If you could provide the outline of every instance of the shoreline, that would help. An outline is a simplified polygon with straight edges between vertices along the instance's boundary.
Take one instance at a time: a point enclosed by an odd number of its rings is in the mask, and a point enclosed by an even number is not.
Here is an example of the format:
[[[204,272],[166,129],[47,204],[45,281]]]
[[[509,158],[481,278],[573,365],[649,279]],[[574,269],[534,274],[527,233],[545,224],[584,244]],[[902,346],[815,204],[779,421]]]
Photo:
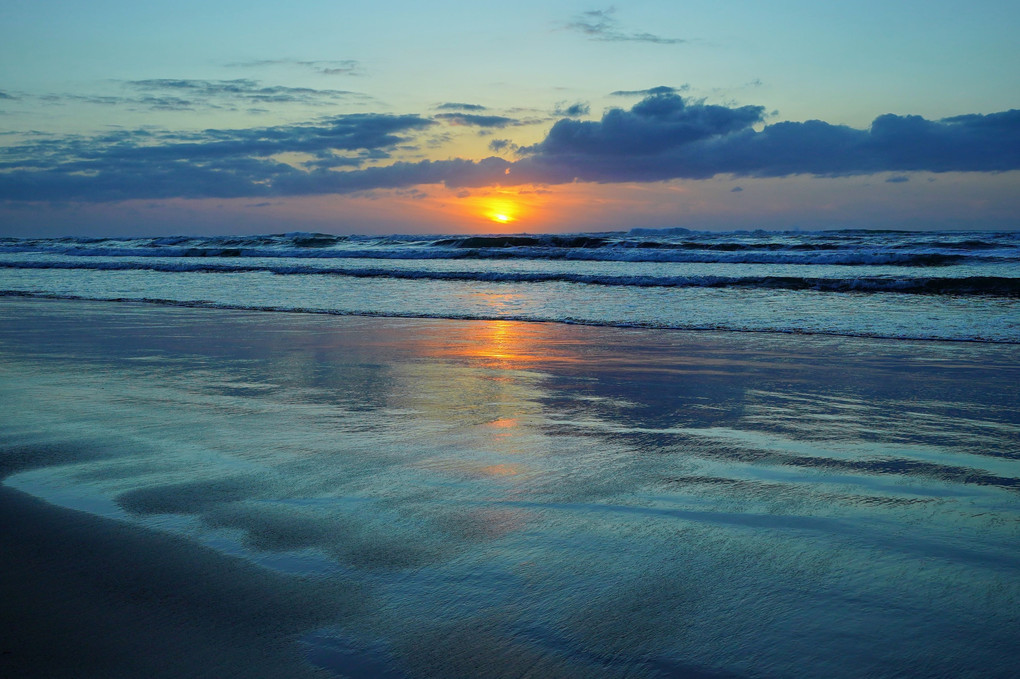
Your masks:
[[[592,321],[506,316],[457,315],[401,314],[381,312],[349,312],[325,309],[233,305],[201,301],[186,301],[163,299],[101,298],[10,290],[0,290],[0,299],[32,299],[58,302],[63,301],[146,305],[156,307],[281,314],[296,314],[342,318],[391,319],[395,320],[504,322],[569,326],[626,330],[640,330],[685,333],[724,333],[786,337],[808,337],[905,342],[966,344],[1020,347],[1020,340],[1008,340],[977,338],[906,337],[860,333],[742,328],[694,327],[680,327],[635,323],[600,323]]]

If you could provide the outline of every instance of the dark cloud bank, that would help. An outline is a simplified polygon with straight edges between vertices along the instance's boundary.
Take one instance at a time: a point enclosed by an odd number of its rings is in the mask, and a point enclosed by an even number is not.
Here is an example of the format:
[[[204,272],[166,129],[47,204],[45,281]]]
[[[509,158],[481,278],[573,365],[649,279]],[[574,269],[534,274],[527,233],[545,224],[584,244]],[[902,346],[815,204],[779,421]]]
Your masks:
[[[757,130],[765,111],[759,106],[730,107],[686,100],[667,87],[652,92],[628,110],[612,108],[598,122],[564,118],[556,122],[541,143],[519,149],[515,163],[501,158],[401,162],[369,167],[435,124],[437,120],[416,115],[360,114],[337,116],[315,124],[231,130],[210,130],[190,135],[165,132],[129,131],[94,137],[33,138],[30,142],[0,149],[0,199],[11,201],[115,201],[128,199],[290,196],[349,192],[442,183],[451,187],[588,182],[650,182],[681,178],[702,179],[722,174],[746,177],[778,177],[792,175],[837,176],[889,172],[996,172],[1020,169],[1020,110],[958,116],[935,121],[916,116],[882,115],[864,130],[817,121],[775,123]],[[308,153],[315,159],[301,168],[282,162],[283,153]],[[479,117],[470,124],[502,125]],[[470,114],[455,114],[466,124]]]

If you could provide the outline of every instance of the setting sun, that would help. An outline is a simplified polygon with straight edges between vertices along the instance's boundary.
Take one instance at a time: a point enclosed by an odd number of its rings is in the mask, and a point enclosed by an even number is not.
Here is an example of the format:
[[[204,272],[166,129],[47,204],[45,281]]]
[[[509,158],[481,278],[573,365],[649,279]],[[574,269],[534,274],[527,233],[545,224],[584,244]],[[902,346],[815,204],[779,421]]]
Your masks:
[[[472,224],[472,228],[484,231],[506,231],[523,229],[540,225],[552,215],[557,215],[563,206],[558,205],[549,207],[551,191],[530,188],[526,190],[483,189],[475,193],[458,195],[457,211]],[[586,195],[585,204],[591,203],[590,199]]]
[[[503,224],[507,224],[516,220],[520,210],[518,203],[506,197],[500,197],[493,199],[491,198],[485,202],[485,216],[492,221]]]

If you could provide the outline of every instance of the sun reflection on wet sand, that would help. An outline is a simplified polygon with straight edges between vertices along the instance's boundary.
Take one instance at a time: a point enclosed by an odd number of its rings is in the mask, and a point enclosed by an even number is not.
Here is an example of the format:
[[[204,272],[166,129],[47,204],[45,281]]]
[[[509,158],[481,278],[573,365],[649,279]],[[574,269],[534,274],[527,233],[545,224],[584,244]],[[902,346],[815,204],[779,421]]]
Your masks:
[[[575,363],[581,360],[576,347],[558,343],[545,324],[524,322],[512,320],[495,320],[480,322],[466,322],[454,332],[446,333],[441,340],[424,347],[425,351],[431,358],[461,360],[488,368],[496,368],[509,371],[526,369],[542,364],[559,363]],[[509,303],[504,301],[495,304]]]

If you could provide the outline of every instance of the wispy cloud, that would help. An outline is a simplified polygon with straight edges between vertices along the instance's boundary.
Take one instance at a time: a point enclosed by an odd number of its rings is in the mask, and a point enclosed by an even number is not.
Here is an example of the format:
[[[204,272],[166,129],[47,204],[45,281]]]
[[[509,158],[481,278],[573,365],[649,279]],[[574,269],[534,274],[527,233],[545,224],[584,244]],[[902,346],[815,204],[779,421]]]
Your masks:
[[[243,62],[238,62],[227,64],[228,67],[237,68],[297,67],[310,70],[321,75],[330,75],[359,76],[364,74],[364,69],[358,60],[305,60],[283,59],[273,59],[271,60],[255,60]]]
[[[147,79],[124,82],[125,87],[138,91],[177,96],[181,102],[191,102],[192,106],[221,106],[228,103],[262,104],[298,103],[312,105],[330,103],[349,98],[362,98],[366,96],[354,91],[273,85],[264,85],[261,81],[249,79],[217,80],[175,79]]]
[[[610,93],[611,96],[626,97],[631,97],[635,96],[646,97],[651,95],[674,94],[687,91],[691,88],[687,83],[678,87],[666,86],[658,86],[646,89],[638,90],[618,90]]]
[[[503,128],[509,126],[522,124],[516,119],[504,116],[494,115],[486,115],[463,113],[440,113],[433,116],[437,119],[445,121],[452,125],[467,126],[473,126],[487,128]]]
[[[664,37],[646,32],[633,32],[625,30],[620,26],[620,22],[613,16],[616,11],[615,6],[602,10],[591,10],[583,12],[569,22],[565,24],[565,28],[578,32],[595,41],[620,42],[639,42],[668,45],[688,43],[687,39]]]
[[[477,104],[450,102],[446,102],[435,106],[435,110],[469,111],[482,111],[487,110],[487,107]]]
[[[372,98],[359,92],[345,90],[265,85],[261,81],[250,79],[216,80],[184,79],[145,79],[147,80],[116,81],[127,94],[47,94],[31,97],[50,105],[70,103],[103,106],[118,106],[136,110],[143,109],[166,111],[233,110],[247,110],[251,112],[265,112],[265,106],[282,105],[327,106],[350,100],[368,101]],[[22,97],[0,96],[0,99],[15,99],[27,97]]]

